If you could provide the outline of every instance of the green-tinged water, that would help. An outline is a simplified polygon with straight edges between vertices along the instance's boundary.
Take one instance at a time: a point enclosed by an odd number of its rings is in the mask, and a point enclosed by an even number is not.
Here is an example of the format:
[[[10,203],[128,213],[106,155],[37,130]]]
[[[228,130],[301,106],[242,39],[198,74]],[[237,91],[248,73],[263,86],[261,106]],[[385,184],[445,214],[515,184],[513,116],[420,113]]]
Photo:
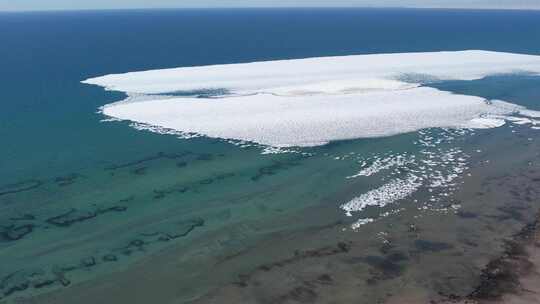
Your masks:
[[[240,46],[224,46],[227,55],[196,46],[217,40],[205,14],[227,21],[231,14],[250,19],[251,14],[262,14],[264,20],[257,29],[271,32],[268,27],[281,24],[284,11],[265,13],[255,11],[185,12],[151,12],[152,16],[163,14],[157,25],[142,12],[73,13],[90,23],[105,17],[106,23],[152,24],[148,38],[164,48],[170,39],[150,36],[152,32],[174,31],[166,22],[204,25],[195,39],[186,28],[178,29],[187,40],[173,43],[168,51],[126,40],[131,47],[139,46],[138,52],[118,43],[119,34],[96,38],[87,24],[67,13],[57,20],[50,15],[0,15],[0,23],[19,24],[25,20],[36,26],[39,20],[55,31],[62,27],[62,38],[77,36],[59,25],[64,21],[84,33],[85,40],[70,44],[47,34],[41,54],[38,44],[30,52],[17,37],[7,37],[12,48],[20,47],[22,57],[38,53],[36,60],[47,62],[34,76],[24,72],[39,70],[28,63],[10,65],[11,83],[19,84],[27,77],[31,88],[4,89],[1,135],[3,140],[0,183],[0,302],[11,303],[372,303],[391,299],[398,293],[417,293],[434,300],[450,294],[468,295],[478,283],[482,266],[501,251],[504,241],[534,217],[540,196],[539,131],[528,125],[511,124],[488,130],[454,130],[432,129],[384,138],[350,140],[278,154],[264,154],[261,147],[243,147],[220,140],[197,138],[188,140],[134,129],[126,122],[100,122],[99,106],[122,98],[120,94],[78,84],[86,76],[129,70],[268,58],[353,53],[452,49],[450,20],[459,18],[470,26],[475,37],[486,31],[490,39],[454,41],[453,49],[485,48],[536,53],[540,50],[520,29],[540,21],[534,13],[427,11],[356,11],[367,20],[346,11],[295,12],[314,23],[314,17],[328,14],[344,28],[373,24],[382,13],[392,18],[391,28],[400,27],[400,20],[415,29],[438,19],[441,38],[428,31],[424,42],[409,47],[389,47],[395,43],[377,41],[375,34],[364,34],[371,47],[327,34],[321,43],[311,40],[285,48],[265,48],[254,45],[239,56]],[[539,110],[540,76],[498,76],[476,81],[460,81],[431,84],[440,89],[503,100]],[[403,185],[416,185],[403,198],[382,207],[374,205],[348,215],[339,207],[359,196],[403,191]],[[494,42],[493,33],[477,20],[489,20],[495,27],[508,18],[517,22],[517,34],[508,29],[504,37],[515,42]],[[79,53],[94,43],[112,49],[113,59],[100,51],[85,62]],[[226,32],[245,43],[242,33],[235,21]],[[291,35],[297,37],[308,30],[297,24]],[[335,40],[333,50],[324,45],[317,54],[313,47]],[[62,56],[52,51],[57,44],[67,45]],[[280,31],[266,38],[281,42]],[[35,33],[36,28],[29,26],[21,30]],[[191,62],[177,54],[191,54]],[[379,28],[381,38],[390,29]]]

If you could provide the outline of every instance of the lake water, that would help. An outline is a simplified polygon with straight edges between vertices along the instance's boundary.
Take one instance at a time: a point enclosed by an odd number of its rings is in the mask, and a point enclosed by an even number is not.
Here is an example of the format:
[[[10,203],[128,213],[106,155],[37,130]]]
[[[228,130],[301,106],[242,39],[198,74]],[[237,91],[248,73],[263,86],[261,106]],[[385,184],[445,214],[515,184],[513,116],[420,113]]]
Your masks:
[[[466,295],[474,290],[485,263],[502,251],[503,242],[534,217],[540,192],[539,131],[527,125],[511,124],[483,131],[434,129],[383,138],[341,141],[318,147],[295,149],[295,153],[263,154],[261,147],[243,147],[221,140],[204,138],[186,139],[133,129],[127,122],[106,122],[98,107],[123,98],[123,94],[79,83],[85,79],[106,74],[161,68],[338,55],[424,51],[478,49],[540,55],[540,12],[508,11],[369,9],[239,9],[231,10],[167,10],[12,13],[0,13],[0,139],[0,302],[13,303],[347,303],[374,303],[392,299],[397,293],[418,294],[436,301],[449,294]],[[540,77],[501,75],[474,81],[447,81],[430,85],[439,89],[507,101],[540,111]],[[406,198],[382,208],[371,207],[347,217],[340,206],[354,198],[406,179],[412,174],[428,179]],[[367,167],[373,172],[352,178]]]

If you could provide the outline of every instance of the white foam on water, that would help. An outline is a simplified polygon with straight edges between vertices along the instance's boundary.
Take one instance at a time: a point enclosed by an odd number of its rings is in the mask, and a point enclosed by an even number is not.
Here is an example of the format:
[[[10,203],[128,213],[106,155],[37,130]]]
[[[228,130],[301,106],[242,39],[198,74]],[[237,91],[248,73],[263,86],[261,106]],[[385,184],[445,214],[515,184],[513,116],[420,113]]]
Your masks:
[[[103,106],[102,113],[109,117],[136,122],[143,125],[156,126],[155,131],[175,130],[182,134],[197,134],[209,137],[251,142],[274,147],[315,146],[338,140],[386,136],[433,127],[454,128],[491,128],[503,125],[506,117],[517,112],[524,116],[539,114],[519,106],[499,101],[488,102],[478,97],[454,94],[420,86],[427,79],[451,79],[472,80],[495,74],[524,72],[540,73],[540,56],[480,51],[446,52],[360,55],[260,62],[158,70],[109,75],[85,80],[84,83],[99,85],[108,89],[126,92],[129,96],[127,100]],[[225,92],[217,98],[205,98],[153,95],[175,92],[198,92],[203,91]]]

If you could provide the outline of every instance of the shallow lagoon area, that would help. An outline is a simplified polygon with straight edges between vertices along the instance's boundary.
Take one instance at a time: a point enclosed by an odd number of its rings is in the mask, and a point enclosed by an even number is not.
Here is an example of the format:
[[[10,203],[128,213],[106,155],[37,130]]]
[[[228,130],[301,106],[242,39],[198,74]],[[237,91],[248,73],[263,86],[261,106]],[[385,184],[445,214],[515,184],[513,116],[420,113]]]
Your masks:
[[[2,259],[13,261],[6,268],[3,290],[10,297],[59,290],[38,300],[43,303],[74,299],[88,292],[88,300],[116,298],[120,301],[185,300],[204,295],[201,301],[252,302],[258,298],[289,297],[291,284],[300,284],[301,292],[323,301],[339,292],[345,301],[357,298],[359,287],[370,301],[391,296],[380,290],[425,289],[425,293],[464,294],[472,291],[484,264],[500,250],[503,239],[517,232],[537,212],[538,146],[538,131],[526,126],[510,124],[501,128],[476,131],[430,129],[416,133],[376,139],[345,141],[292,153],[262,155],[258,147],[242,148],[225,142],[203,139],[188,140],[189,150],[156,151],[148,156],[45,179],[32,180],[2,187],[3,219],[3,242]],[[447,180],[457,167],[465,171],[443,187],[431,187],[428,182],[407,198],[382,208],[369,207],[348,217],[339,205],[410,173],[428,160],[436,165],[417,174],[428,174],[432,179]],[[476,82],[478,94],[493,82],[514,82],[515,78],[499,78]],[[535,92],[528,96],[519,93],[514,102],[534,104]],[[372,175],[349,178],[361,171],[364,161],[373,171]],[[472,84],[442,83],[447,88],[471,90]],[[354,230],[350,227],[363,217],[375,220]],[[540,79],[522,76],[522,84],[538,85]],[[412,162],[388,162],[400,156]],[[387,166],[376,166],[377,159],[382,159]]]
[[[536,217],[540,192],[539,132],[530,125],[508,124],[499,128],[483,130],[430,129],[391,137],[333,142],[325,146],[296,149],[291,153],[264,154],[258,146],[243,147],[226,141],[203,138],[185,139],[132,129],[127,122],[100,122],[104,117],[96,113],[98,106],[123,98],[120,94],[78,84],[84,77],[77,66],[71,75],[64,66],[62,76],[33,76],[32,88],[43,87],[39,94],[26,92],[18,80],[31,76],[13,73],[11,82],[21,86],[4,91],[3,133],[5,143],[0,190],[0,260],[9,262],[0,265],[1,302],[13,303],[311,303],[391,301],[404,294],[436,301],[472,293],[481,282],[482,268],[504,250],[505,241]],[[531,76],[497,76],[475,81],[455,81],[431,84],[438,89],[512,102],[538,111],[540,78]],[[410,175],[429,177],[405,198],[382,207],[370,206],[349,216],[339,207],[359,196],[371,193]],[[406,19],[421,16],[426,23],[434,14],[471,21],[477,14],[500,22],[498,12],[389,11],[383,13]],[[515,40],[514,51],[526,49],[535,54],[539,52],[513,32],[504,37]],[[2,16],[2,22],[18,22],[18,17],[46,23],[50,15]],[[85,13],[85,19],[102,18],[117,23],[115,12],[107,17]],[[202,12],[175,12],[194,22]],[[513,21],[526,23],[528,14],[516,12]],[[326,14],[335,18],[346,12],[315,12],[312,18]],[[130,12],[129,22],[140,22],[142,12]],[[115,70],[142,68],[124,61],[125,66],[115,66]],[[173,12],[165,11],[162,20],[177,20]],[[172,67],[180,64],[172,59],[159,64]],[[283,12],[276,11],[269,22],[283,17]],[[321,54],[338,53],[338,46],[333,50],[322,50]],[[66,15],[62,20],[83,26]],[[463,39],[461,48],[475,46]],[[372,10],[356,12],[367,18]],[[497,43],[485,39],[485,48]],[[305,29],[296,28],[293,34],[300,35]],[[310,19],[303,10],[299,15]],[[222,12],[222,19],[232,12]],[[59,42],[49,37],[51,45]]]

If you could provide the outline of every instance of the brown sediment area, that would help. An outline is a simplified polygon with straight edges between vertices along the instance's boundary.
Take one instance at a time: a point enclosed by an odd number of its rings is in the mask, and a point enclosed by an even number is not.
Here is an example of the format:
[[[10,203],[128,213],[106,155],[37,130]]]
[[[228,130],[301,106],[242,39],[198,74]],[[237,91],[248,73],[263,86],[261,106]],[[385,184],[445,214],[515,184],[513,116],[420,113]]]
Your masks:
[[[452,303],[459,304],[536,304],[540,303],[540,211],[533,222],[527,225],[519,232],[504,242],[504,251],[496,258],[490,261],[481,272],[479,284],[470,294],[463,296],[448,294],[441,300],[433,301],[427,293],[406,291],[402,294],[398,294],[388,299],[385,304],[448,304]]]
[[[540,197],[538,183],[540,170],[531,161],[538,158],[537,154],[523,154],[508,160],[513,150],[510,146],[504,153],[490,156],[489,160],[500,164],[495,168],[485,159],[477,159],[473,169],[473,176],[465,179],[466,188],[455,198],[465,206],[452,217],[433,214],[427,218],[404,212],[383,226],[369,225],[363,228],[361,234],[367,235],[382,231],[384,240],[380,244],[346,232],[336,233],[331,227],[317,231],[317,236],[306,232],[303,236],[291,237],[295,246],[302,248],[313,248],[318,241],[340,240],[347,245],[347,250],[331,256],[321,255],[300,256],[290,254],[291,258],[284,258],[270,264],[261,264],[252,271],[241,274],[233,284],[222,287],[190,303],[344,303],[433,304],[456,303],[462,304],[519,303],[540,303],[539,296],[540,287],[538,242],[539,216],[537,203]]]
[[[540,303],[540,213],[538,213],[535,221],[527,225],[511,239],[505,242],[505,249],[501,256],[489,262],[482,272],[480,285],[469,295],[463,298],[450,296],[446,302],[451,302],[463,304],[473,303],[484,304],[495,304],[499,303],[514,304],[531,304]]]

